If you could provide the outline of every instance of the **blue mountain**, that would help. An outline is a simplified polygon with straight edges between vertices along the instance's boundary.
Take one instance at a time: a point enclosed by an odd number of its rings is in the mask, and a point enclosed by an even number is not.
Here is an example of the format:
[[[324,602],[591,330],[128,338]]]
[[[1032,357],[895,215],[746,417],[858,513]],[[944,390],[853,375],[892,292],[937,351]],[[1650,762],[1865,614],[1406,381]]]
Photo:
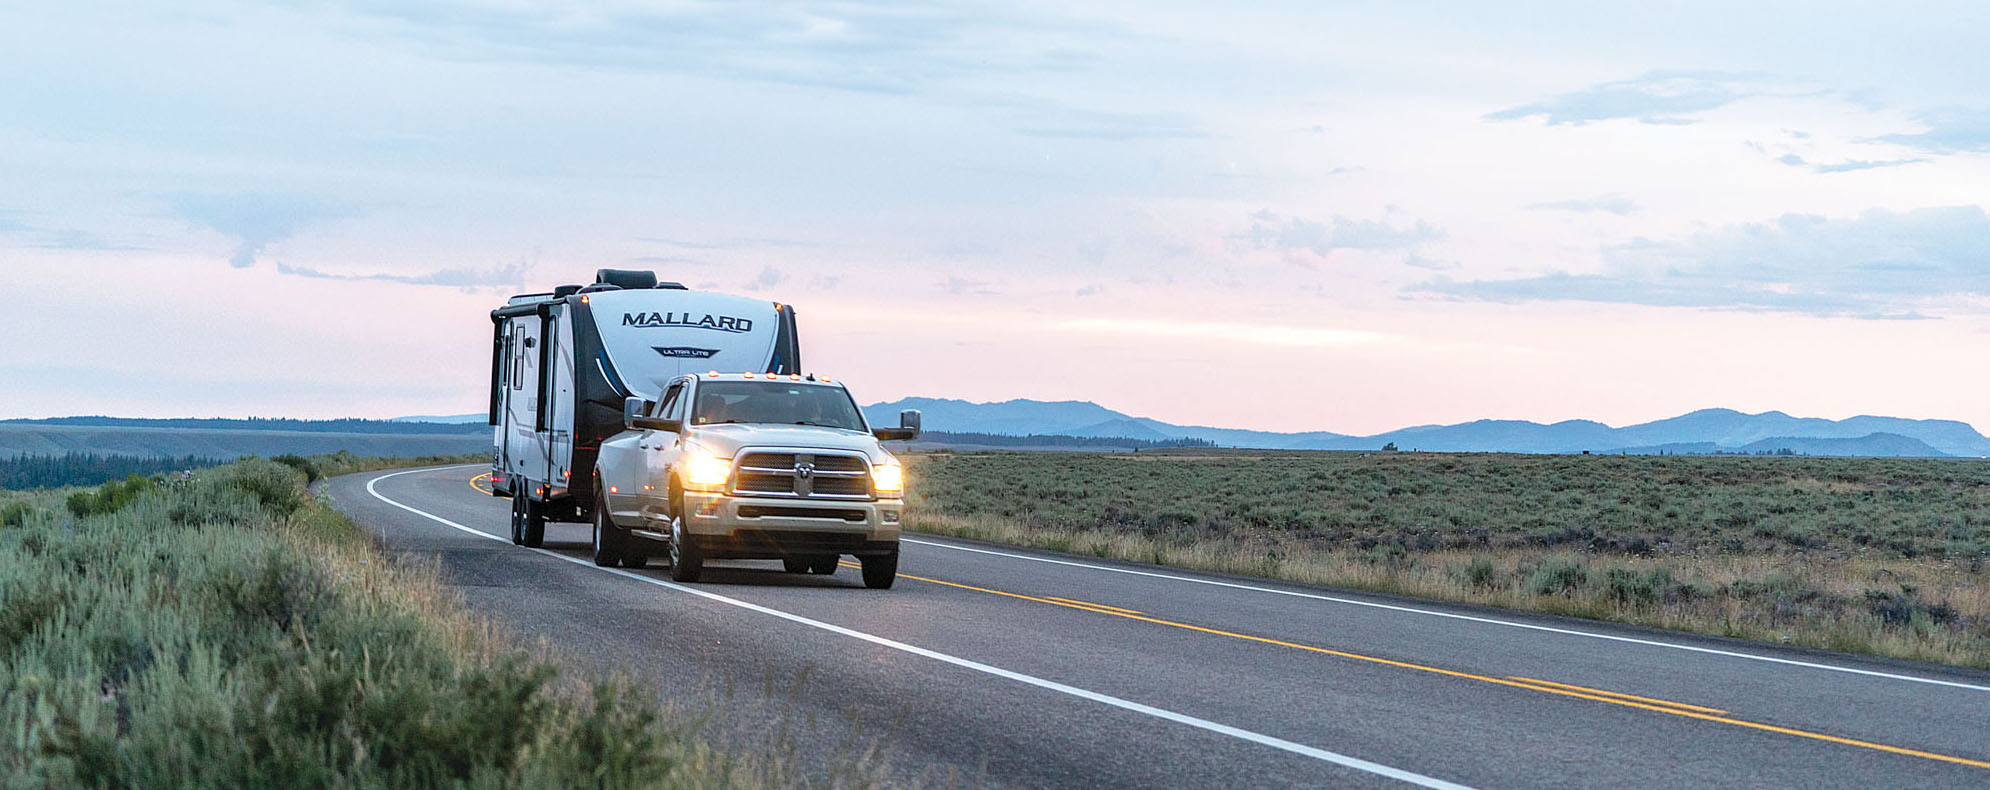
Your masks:
[[[910,398],[864,407],[867,415],[875,424],[896,424],[898,410],[921,409],[927,430],[1018,435],[1047,434],[1156,440],[1187,438],[1205,439],[1221,446],[1275,449],[1374,450],[1391,443],[1404,450],[1545,453],[1604,452],[1750,452],[1789,449],[1800,454],[1874,456],[1990,456],[1990,440],[1965,422],[1862,416],[1839,420],[1794,417],[1779,411],[1750,414],[1728,409],[1705,409],[1672,418],[1618,428],[1583,419],[1546,424],[1511,420],[1480,420],[1450,425],[1424,425],[1364,436],[1325,432],[1285,433],[1205,426],[1185,426],[1132,416],[1090,402],[1017,400],[992,403],[926,398]]]

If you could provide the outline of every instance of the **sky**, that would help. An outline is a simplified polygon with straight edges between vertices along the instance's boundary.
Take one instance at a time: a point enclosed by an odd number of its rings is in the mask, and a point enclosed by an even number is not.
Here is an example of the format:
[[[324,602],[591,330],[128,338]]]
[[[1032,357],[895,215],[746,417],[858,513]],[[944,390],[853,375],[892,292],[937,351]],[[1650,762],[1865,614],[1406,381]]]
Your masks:
[[[589,280],[595,268],[645,268],[698,289],[763,296],[797,306],[808,367],[846,381],[864,403],[912,396],[1093,401],[1131,414],[1193,425],[1357,433],[1485,418],[1637,423],[1710,406],[1834,418],[1863,414],[1964,420],[1990,431],[1990,69],[1990,6],[1975,2],[1849,3],[1089,3],[267,2],[0,4],[0,283],[20,330],[0,345],[0,418],[66,415],[367,417],[478,412],[486,399],[490,310],[510,294]]]

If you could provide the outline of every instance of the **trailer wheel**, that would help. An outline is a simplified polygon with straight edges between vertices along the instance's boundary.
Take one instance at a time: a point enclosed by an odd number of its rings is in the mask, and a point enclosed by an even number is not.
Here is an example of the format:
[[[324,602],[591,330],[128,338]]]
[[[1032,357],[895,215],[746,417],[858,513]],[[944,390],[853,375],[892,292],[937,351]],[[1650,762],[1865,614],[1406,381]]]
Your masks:
[[[703,560],[702,553],[697,545],[689,539],[684,528],[682,516],[673,516],[671,524],[671,539],[670,543],[671,575],[672,579],[679,582],[697,582],[701,575]]]
[[[895,580],[898,561],[898,552],[895,547],[888,555],[859,556],[865,587],[873,589],[889,589]]]
[[[528,494],[523,500],[523,521],[521,531],[521,545],[537,549],[543,545],[546,521],[544,504],[532,501]]]
[[[593,540],[593,562],[599,567],[614,567],[624,561],[621,551],[621,542],[616,534],[617,530],[610,517],[608,505],[597,483],[597,490],[592,534]]]
[[[524,545],[523,531],[525,518],[524,513],[525,501],[523,497],[514,495],[511,500],[510,529],[510,540],[515,545]]]

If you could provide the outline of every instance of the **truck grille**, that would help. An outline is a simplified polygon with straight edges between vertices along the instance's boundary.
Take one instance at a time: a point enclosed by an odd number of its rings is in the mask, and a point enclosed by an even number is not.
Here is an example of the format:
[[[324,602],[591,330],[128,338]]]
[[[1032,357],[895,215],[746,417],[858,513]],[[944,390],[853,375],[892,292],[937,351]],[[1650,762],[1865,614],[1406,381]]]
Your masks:
[[[870,486],[868,459],[860,455],[829,453],[775,451],[771,452],[750,452],[741,454],[730,493],[752,496],[854,500],[868,500],[873,498]]]

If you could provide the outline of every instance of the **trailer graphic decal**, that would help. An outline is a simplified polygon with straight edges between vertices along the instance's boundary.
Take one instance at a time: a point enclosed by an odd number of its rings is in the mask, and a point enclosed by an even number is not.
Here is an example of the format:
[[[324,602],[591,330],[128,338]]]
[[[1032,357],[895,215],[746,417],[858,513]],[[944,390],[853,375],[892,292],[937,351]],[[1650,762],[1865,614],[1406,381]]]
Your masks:
[[[651,347],[664,357],[675,358],[686,358],[709,359],[718,353],[719,349],[711,349],[688,347]]]
[[[665,312],[632,312],[623,314],[622,327],[677,327],[703,329],[732,333],[746,333],[752,330],[753,321],[745,318],[706,314],[701,317],[695,317],[689,313]]]

